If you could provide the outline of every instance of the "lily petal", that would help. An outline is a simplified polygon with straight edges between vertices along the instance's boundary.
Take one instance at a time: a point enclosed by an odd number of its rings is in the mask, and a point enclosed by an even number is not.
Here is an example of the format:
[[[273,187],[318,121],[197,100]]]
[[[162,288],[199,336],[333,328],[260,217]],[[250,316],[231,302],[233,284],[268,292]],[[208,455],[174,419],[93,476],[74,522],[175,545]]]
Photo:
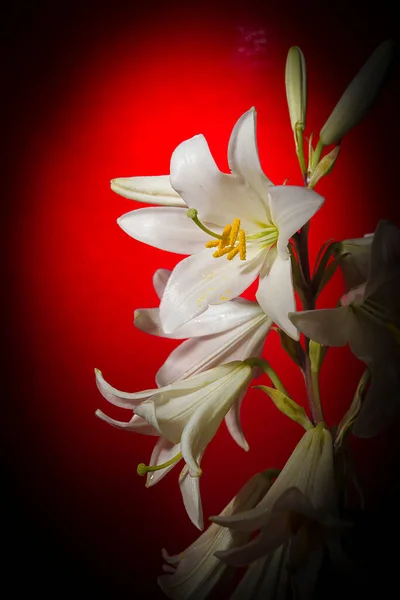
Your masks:
[[[170,178],[172,186],[190,207],[198,210],[200,219],[223,227],[228,223],[232,223],[235,218],[239,218],[244,229],[249,232],[256,231],[258,222],[266,222],[266,210],[257,193],[240,177],[224,173],[219,170],[212,156],[208,145],[203,135],[197,135],[180,144],[172,154],[170,168],[171,173]]]
[[[166,286],[171,273],[171,271],[166,269],[158,269],[153,276],[153,286],[158,297],[160,300],[162,297]]]
[[[96,384],[100,392],[104,398],[114,405],[123,408],[133,408],[139,404],[144,399],[151,396],[153,394],[153,390],[147,390],[143,392],[135,393],[127,393],[114,388],[104,380],[101,370],[95,369]]]
[[[170,207],[153,207],[134,210],[121,216],[117,221],[120,227],[130,236],[139,241],[159,249],[180,254],[192,254],[203,249],[205,245],[209,240],[209,236],[194,224],[193,221],[186,216],[186,209]]]
[[[257,114],[255,108],[253,107],[242,115],[235,125],[231,134],[228,147],[228,162],[232,173],[239,175],[248,182],[261,198],[268,198],[268,188],[273,185],[264,173],[260,164],[256,138],[256,120]]]
[[[111,180],[111,189],[116,193],[126,198],[145,203],[169,206],[182,207],[186,207],[186,204],[176,191],[171,187],[169,175],[160,175],[162,176],[128,177],[118,178]]]
[[[182,339],[202,337],[218,334],[247,323],[253,319],[265,316],[261,308],[256,302],[252,302],[240,298],[218,305],[211,305],[205,312],[186,323],[171,333],[165,333],[162,327],[159,314],[159,309],[139,309],[134,312],[134,323],[137,328],[141,330],[156,336],[177,339]]]
[[[176,456],[180,451],[180,444],[173,444],[163,437],[160,437],[153,449],[150,461],[149,466],[157,466],[167,462]],[[151,487],[157,483],[178,463],[176,462],[171,465],[157,471],[151,471],[147,473],[146,483],[146,487]]]
[[[348,342],[350,329],[353,317],[352,313],[347,306],[331,309],[322,309],[292,313],[289,317],[293,324],[305,335],[311,339],[323,345],[330,346],[343,346]]]
[[[265,252],[257,248],[248,254],[248,259],[244,261],[236,260],[229,261],[224,257],[217,259],[213,257],[212,250],[206,249],[179,262],[171,274],[163,297],[160,304],[160,318],[164,331],[171,333],[192,319],[205,312],[210,304],[220,304],[235,298],[248,288],[258,275],[262,267]]]
[[[400,271],[400,229],[390,221],[386,220],[381,220],[378,224],[372,242],[370,268],[366,289],[366,297],[371,296],[380,286],[386,282],[399,277]]]
[[[137,415],[133,415],[130,421],[126,422],[115,420],[111,418],[98,409],[95,412],[96,416],[107,423],[117,428],[146,435],[153,435],[158,436],[159,432],[155,428],[150,425],[143,419]]]
[[[264,311],[279,327],[295,340],[299,340],[299,332],[289,319],[289,313],[295,310],[295,301],[292,277],[291,261],[288,259],[282,259],[277,253],[275,248],[271,248],[268,253],[267,259],[260,274],[258,289],[256,295],[257,300]]]
[[[203,530],[204,526],[203,515],[200,492],[200,477],[192,477],[189,473],[189,469],[186,464],[179,477],[179,483],[185,508],[189,517],[192,522],[198,529]],[[200,463],[201,457],[200,454],[197,458],[197,462]]]
[[[195,476],[201,475],[201,470],[199,465],[196,460],[196,456],[202,454],[208,444],[214,436],[218,429],[221,422],[238,395],[244,392],[249,384],[252,376],[252,368],[246,365],[240,365],[238,368],[225,378],[219,381],[218,402],[215,401],[215,397],[216,389],[213,390],[213,394],[208,394],[207,396],[194,412],[187,422],[182,433],[181,442],[182,454],[189,468],[191,474]],[[203,425],[207,423],[206,427]]]
[[[288,257],[288,252],[287,247],[289,239],[317,212],[324,202],[324,198],[314,191],[303,187],[295,186],[277,186],[269,188],[270,207],[272,219],[279,231],[279,238],[277,244],[278,255],[282,258]]]
[[[273,322],[262,315],[225,332],[196,339],[189,339],[178,346],[169,356],[156,375],[156,381],[159,386],[168,385],[224,363],[239,360],[244,360],[253,356],[258,356],[263,346],[267,334]]]

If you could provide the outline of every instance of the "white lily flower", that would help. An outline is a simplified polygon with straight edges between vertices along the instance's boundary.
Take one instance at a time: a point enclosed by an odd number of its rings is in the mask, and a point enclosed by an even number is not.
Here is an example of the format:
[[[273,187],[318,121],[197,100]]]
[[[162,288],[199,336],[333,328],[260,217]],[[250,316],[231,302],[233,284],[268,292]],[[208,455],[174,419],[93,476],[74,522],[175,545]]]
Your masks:
[[[198,539],[178,555],[170,556],[163,549],[163,557],[167,564],[163,568],[168,572],[158,578],[158,582],[165,595],[174,600],[204,600],[227,573],[227,565],[214,556],[215,551],[228,549],[244,543],[248,538],[248,534],[234,531],[216,524],[212,523]],[[272,477],[276,476],[276,472],[272,470],[254,475],[242,488],[221,513],[222,516],[232,515],[255,506],[271,486]]]
[[[372,247],[373,234],[367,234],[362,238],[356,238],[345,240],[340,243],[339,256],[339,265],[345,281],[347,291],[355,287],[365,283],[368,277],[370,267],[371,245]]]
[[[288,250],[289,239],[313,216],[323,203],[323,198],[312,190],[294,186],[274,186],[262,171],[258,155],[255,132],[256,113],[253,107],[239,119],[232,132],[228,148],[228,158],[231,174],[222,173],[216,165],[204,136],[198,135],[180,144],[171,156],[170,181],[173,188],[191,209],[168,207],[143,208],[123,215],[118,221],[123,230],[136,239],[161,249],[191,256],[181,261],[173,270],[160,305],[160,319],[165,332],[170,333],[207,310],[209,305],[218,305],[239,296],[259,276],[257,299],[265,313],[290,336],[296,339],[300,335],[288,318],[288,313],[294,310],[295,304],[290,257]]]
[[[245,565],[273,552],[291,540],[291,553],[296,562],[300,562],[321,545],[330,528],[336,528],[341,524],[336,518],[336,496],[334,478],[333,440],[330,433],[321,423],[304,434],[282,471],[265,496],[255,508],[233,516],[221,517],[211,517],[212,521],[238,531],[249,532],[260,530],[259,536],[241,547],[216,553],[219,558],[234,566]]]
[[[353,288],[341,298],[341,306],[333,309],[324,309],[294,313],[290,317],[293,322],[307,337],[327,346],[342,346],[348,343],[354,355],[367,364],[372,373],[372,381],[359,414],[353,426],[353,432],[360,437],[369,437],[378,433],[389,424],[398,408],[398,394],[400,387],[399,364],[400,366],[399,331],[400,297],[398,292],[400,283],[400,229],[388,221],[380,221],[372,240],[367,281]]]
[[[241,361],[235,361],[206,371],[170,385],[135,393],[122,392],[112,387],[104,380],[100,371],[96,370],[96,379],[99,390],[108,401],[117,406],[133,410],[135,415],[129,423],[123,424],[107,417],[99,410],[96,415],[113,425],[135,431],[144,426],[143,433],[161,436],[152,453],[150,467],[140,464],[137,471],[141,474],[148,472],[161,473],[149,481],[153,484],[158,482],[182,457],[186,463],[180,475],[179,481],[185,507],[191,520],[201,530],[203,526],[203,521],[199,487],[199,478],[201,474],[200,461],[206,447],[217,431],[222,420],[233,406],[241,401],[252,378],[252,367]]]
[[[266,336],[272,325],[272,320],[267,317],[258,303],[238,298],[222,305],[210,306],[208,310],[170,334],[166,334],[162,329],[158,309],[135,309],[134,322],[135,326],[145,332],[156,336],[177,339],[187,339],[172,352],[156,374],[156,382],[159,388],[187,378],[208,369],[233,361],[241,361],[251,357],[260,357],[262,352]],[[234,440],[247,451],[249,447],[242,430],[240,419],[240,401],[236,401],[225,417],[225,423]],[[153,285],[161,301],[171,271],[159,268],[153,276]]]

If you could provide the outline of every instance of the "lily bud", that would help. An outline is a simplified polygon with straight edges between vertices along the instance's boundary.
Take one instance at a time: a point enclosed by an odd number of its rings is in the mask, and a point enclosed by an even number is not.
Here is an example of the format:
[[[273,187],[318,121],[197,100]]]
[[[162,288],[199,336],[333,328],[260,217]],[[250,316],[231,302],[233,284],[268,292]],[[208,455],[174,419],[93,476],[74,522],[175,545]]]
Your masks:
[[[286,63],[285,78],[286,92],[292,130],[298,129],[304,130],[306,121],[307,91],[307,75],[304,55],[299,47],[295,46],[289,49]]]
[[[370,57],[347,88],[320,132],[320,140],[325,145],[337,143],[343,138],[346,133],[359,123],[369,110],[374,101],[377,97],[383,84],[390,65],[394,56],[395,43],[391,40],[387,40],[378,46],[378,47]]]
[[[340,146],[338,145],[330,152],[322,158],[316,167],[311,176],[308,185],[309,189],[313,189],[318,182],[323,176],[328,175],[332,171],[337,159],[340,150]]]

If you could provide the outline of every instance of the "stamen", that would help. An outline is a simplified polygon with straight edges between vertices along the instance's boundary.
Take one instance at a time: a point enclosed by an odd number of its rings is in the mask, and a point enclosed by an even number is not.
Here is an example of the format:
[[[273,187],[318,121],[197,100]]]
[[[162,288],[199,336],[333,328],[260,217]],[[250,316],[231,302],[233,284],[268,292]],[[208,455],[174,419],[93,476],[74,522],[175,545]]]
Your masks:
[[[237,239],[240,227],[240,219],[235,218],[233,222],[230,234],[230,245],[233,247]]]
[[[172,465],[173,464],[179,461],[182,457],[182,453],[180,451],[177,455],[170,460],[162,464],[154,466],[148,466],[143,463],[140,463],[137,468],[137,471],[138,475],[142,476],[146,474],[148,472],[152,472],[157,471]]]
[[[229,260],[231,260],[238,254],[240,249],[239,246],[239,245],[234,248],[228,253],[227,258]]]
[[[205,246],[207,248],[220,247],[222,240],[219,241],[215,240],[216,241],[211,241],[206,243]]]
[[[240,256],[240,260],[246,260],[246,243],[245,232],[241,229],[239,232],[239,246]]]

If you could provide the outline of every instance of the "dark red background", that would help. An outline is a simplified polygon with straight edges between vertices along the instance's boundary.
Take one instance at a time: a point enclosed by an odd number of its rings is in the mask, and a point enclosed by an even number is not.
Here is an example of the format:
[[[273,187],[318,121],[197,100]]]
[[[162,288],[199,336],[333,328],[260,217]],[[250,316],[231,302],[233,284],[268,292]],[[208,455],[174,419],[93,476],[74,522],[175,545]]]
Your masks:
[[[307,133],[318,132],[348,82],[379,43],[389,37],[398,38],[398,25],[386,1],[366,10],[361,3],[284,2],[139,4],[116,0],[106,6],[92,2],[18,4],[4,17],[3,126],[3,228],[5,347],[4,424],[6,504],[3,512],[10,533],[7,544],[15,589],[57,593],[57,589],[85,593],[102,592],[113,599],[141,590],[151,597],[161,597],[154,579],[161,571],[161,547],[175,553],[186,547],[197,534],[184,512],[177,483],[178,469],[149,491],[136,473],[136,464],[149,460],[154,439],[119,432],[93,416],[97,407],[114,416],[129,419],[129,414],[109,407],[95,388],[93,368],[100,367],[109,383],[129,392],[154,386],[154,375],[176,343],[147,336],[133,328],[133,309],[157,305],[150,278],[157,267],[172,268],[179,257],[144,246],[122,233],[115,219],[139,205],[113,194],[108,185],[113,177],[168,173],[170,155],[180,141],[203,132],[220,167],[227,170],[226,150],[230,132],[238,117],[254,104],[258,112],[258,143],[262,165],[273,182],[301,183],[285,99],[284,74],[287,49],[298,44],[307,58],[309,85]],[[397,64],[376,106],[364,122],[345,138],[335,171],[316,188],[327,200],[311,226],[311,255],[327,238],[344,239],[373,231],[379,218],[390,218],[399,224],[398,157],[400,91]],[[205,516],[219,512],[253,472],[284,463],[301,434],[300,427],[281,416],[261,392],[252,391],[243,406],[243,426],[251,448],[248,455],[234,445],[223,425],[204,456],[201,486]],[[398,426],[374,440],[358,441],[354,445],[375,528],[381,505],[396,482]],[[328,424],[338,422],[354,391],[363,367],[345,350],[330,350],[322,375],[322,393]],[[275,332],[269,335],[265,352],[298,402],[306,404],[302,379],[280,350]],[[324,294],[324,302],[334,306],[341,287],[337,279]]]

